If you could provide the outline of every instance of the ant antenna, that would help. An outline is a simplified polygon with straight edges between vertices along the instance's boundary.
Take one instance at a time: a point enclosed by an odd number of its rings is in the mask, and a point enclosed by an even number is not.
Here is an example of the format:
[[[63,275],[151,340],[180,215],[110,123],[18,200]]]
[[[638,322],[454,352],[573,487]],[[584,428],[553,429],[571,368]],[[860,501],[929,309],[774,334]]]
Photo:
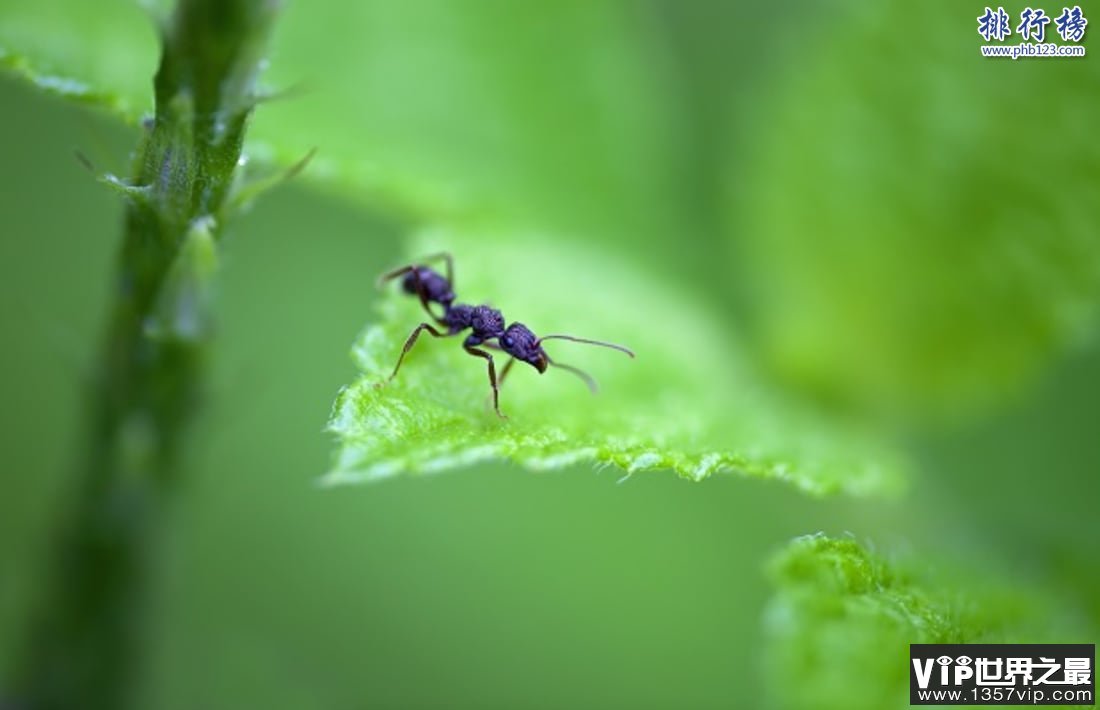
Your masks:
[[[571,341],[600,346],[620,351],[628,355],[629,357],[634,358],[635,356],[634,352],[623,346],[601,341],[580,338],[568,335],[556,334],[543,336],[536,341],[536,346],[543,341],[551,339],[563,339]]]
[[[581,369],[563,363],[559,363],[547,358],[548,362],[555,367],[569,371],[576,375],[583,380],[593,394],[598,393],[598,387],[597,383],[593,377]]]

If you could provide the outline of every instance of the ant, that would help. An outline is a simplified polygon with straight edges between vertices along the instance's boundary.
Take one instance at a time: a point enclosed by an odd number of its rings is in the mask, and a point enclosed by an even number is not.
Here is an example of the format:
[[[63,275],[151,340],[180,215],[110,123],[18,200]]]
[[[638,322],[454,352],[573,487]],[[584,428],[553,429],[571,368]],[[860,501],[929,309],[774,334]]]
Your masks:
[[[507,418],[499,409],[499,390],[516,359],[531,364],[541,375],[551,365],[571,372],[583,380],[594,394],[597,390],[596,382],[589,374],[577,368],[551,360],[542,347],[542,342],[552,339],[561,339],[615,349],[633,358],[635,354],[628,348],[611,343],[558,334],[538,337],[522,323],[514,322],[507,326],[502,312],[487,305],[474,306],[455,302],[453,258],[448,252],[441,252],[424,258],[423,262],[444,260],[446,267],[446,276],[421,263],[414,263],[383,274],[378,280],[379,288],[392,279],[401,278],[401,286],[406,293],[417,296],[426,312],[437,324],[446,328],[444,333],[427,322],[420,323],[408,336],[392,373],[379,387],[395,379],[405,357],[415,344],[420,334],[425,331],[437,338],[457,335],[468,329],[472,331],[463,342],[463,348],[468,354],[487,360],[489,380],[492,390],[494,410],[499,417]],[[498,379],[492,354],[483,348],[501,351],[510,356]],[[441,315],[433,309],[433,305],[441,307]]]

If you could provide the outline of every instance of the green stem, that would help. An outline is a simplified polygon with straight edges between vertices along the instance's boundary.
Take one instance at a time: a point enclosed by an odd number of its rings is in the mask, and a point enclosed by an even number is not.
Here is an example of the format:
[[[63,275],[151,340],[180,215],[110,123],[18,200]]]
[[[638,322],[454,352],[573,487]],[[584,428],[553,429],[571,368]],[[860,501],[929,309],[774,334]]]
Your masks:
[[[231,199],[246,123],[256,103],[255,82],[277,6],[271,0],[181,0],[163,30],[163,51],[155,82],[156,113],[138,149],[132,180],[105,179],[127,197],[125,226],[112,313],[101,360],[90,396],[88,449],[82,461],[76,500],[59,526],[56,555],[20,674],[22,704],[37,710],[57,708],[121,709],[132,702],[141,637],[148,623],[144,610],[152,559],[165,508],[174,487],[189,424],[198,403],[210,330],[207,309],[218,241]]]

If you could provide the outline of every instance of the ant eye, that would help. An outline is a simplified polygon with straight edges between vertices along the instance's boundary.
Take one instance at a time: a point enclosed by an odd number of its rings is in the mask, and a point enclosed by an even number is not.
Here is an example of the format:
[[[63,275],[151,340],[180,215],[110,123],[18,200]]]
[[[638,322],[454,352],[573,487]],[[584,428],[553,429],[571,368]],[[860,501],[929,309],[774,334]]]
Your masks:
[[[505,335],[501,339],[501,343],[503,347],[507,348],[512,346],[512,340],[510,336]]]

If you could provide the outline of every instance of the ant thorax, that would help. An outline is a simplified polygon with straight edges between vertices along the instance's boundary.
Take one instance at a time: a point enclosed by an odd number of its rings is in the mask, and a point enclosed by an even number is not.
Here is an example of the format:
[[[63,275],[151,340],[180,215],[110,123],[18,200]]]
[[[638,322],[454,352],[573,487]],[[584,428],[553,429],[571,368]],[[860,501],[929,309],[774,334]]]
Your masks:
[[[446,325],[450,333],[454,334],[471,327],[471,322],[475,307],[463,304],[457,304],[447,309],[442,319],[444,325]]]
[[[474,336],[481,340],[485,340],[497,337],[504,333],[505,320],[501,312],[487,305],[473,307],[470,319],[470,325]]]

